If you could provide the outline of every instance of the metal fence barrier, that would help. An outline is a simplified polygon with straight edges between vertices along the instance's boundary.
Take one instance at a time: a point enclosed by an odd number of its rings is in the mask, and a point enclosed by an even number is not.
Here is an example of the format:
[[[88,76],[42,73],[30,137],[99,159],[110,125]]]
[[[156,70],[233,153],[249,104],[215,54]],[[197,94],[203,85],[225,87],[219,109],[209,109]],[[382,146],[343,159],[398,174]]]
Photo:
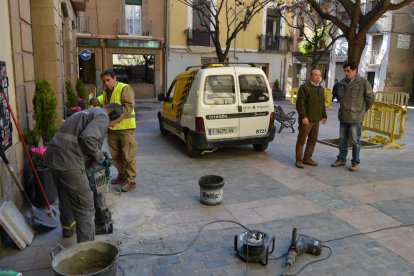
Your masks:
[[[384,92],[380,91],[375,93],[375,101],[378,102],[394,104],[402,106],[406,111],[407,109],[409,98],[409,94],[404,92]]]
[[[386,149],[393,147],[401,148],[405,145],[395,141],[402,138],[405,132],[405,120],[407,112],[404,107],[396,104],[389,103],[375,102],[371,107],[366,113],[362,125],[363,137],[367,137],[371,143],[378,144],[386,144],[382,147]],[[388,138],[378,135],[374,137],[368,136],[364,131],[369,131],[387,136]]]

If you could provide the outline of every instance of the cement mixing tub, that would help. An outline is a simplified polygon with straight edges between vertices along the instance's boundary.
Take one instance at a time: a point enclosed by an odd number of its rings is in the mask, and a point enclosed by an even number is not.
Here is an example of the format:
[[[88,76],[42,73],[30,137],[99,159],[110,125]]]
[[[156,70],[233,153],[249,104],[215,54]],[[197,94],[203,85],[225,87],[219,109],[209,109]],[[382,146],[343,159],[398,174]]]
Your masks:
[[[202,204],[211,205],[216,205],[222,203],[223,193],[224,180],[221,176],[213,175],[205,175],[200,178],[198,183],[200,187],[200,201]]]
[[[117,266],[119,254],[119,251],[117,247],[111,243],[98,241],[90,241],[77,244],[69,248],[65,249],[63,246],[59,245],[52,251],[52,265],[55,275],[63,276],[74,275],[115,276],[117,272]]]

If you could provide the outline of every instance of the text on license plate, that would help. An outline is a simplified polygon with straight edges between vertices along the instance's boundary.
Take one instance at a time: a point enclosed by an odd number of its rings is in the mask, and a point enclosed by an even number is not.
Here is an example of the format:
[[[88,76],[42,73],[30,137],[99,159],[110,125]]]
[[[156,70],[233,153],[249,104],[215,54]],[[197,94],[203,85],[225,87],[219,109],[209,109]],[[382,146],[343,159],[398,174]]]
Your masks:
[[[234,134],[236,132],[236,128],[234,127],[230,127],[226,128],[218,128],[208,129],[209,136],[210,135],[217,135]]]

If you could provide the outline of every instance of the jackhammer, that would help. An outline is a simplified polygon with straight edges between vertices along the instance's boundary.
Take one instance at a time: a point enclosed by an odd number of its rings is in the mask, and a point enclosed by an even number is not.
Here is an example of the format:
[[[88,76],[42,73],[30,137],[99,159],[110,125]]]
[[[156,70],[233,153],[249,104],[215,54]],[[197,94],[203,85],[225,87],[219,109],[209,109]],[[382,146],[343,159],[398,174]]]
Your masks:
[[[295,262],[297,257],[302,253],[306,253],[317,256],[321,254],[322,250],[322,246],[321,241],[310,237],[305,235],[297,234],[297,230],[295,227],[292,232],[292,239],[291,244],[289,248],[286,260],[285,275],[288,270],[292,267]]]
[[[93,162],[87,162],[86,171],[89,182],[90,187],[93,193],[94,198],[95,216],[95,229],[96,235],[103,234],[108,234],[113,232],[113,227],[112,216],[107,206],[105,198],[105,194],[107,189],[107,183],[109,178],[110,172],[110,168],[112,165],[112,160],[105,151],[103,152],[105,159]]]

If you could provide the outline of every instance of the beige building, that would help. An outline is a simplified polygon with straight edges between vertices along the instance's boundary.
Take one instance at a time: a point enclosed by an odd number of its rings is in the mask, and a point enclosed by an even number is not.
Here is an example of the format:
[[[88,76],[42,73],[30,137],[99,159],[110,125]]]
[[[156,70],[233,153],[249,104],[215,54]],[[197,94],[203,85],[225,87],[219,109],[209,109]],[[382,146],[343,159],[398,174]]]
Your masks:
[[[164,54],[165,20],[165,0],[107,0],[103,1],[95,0],[90,0],[77,6],[77,43],[79,58],[79,74],[80,78],[90,90],[97,86],[98,92],[102,90],[102,85],[100,79],[100,73],[107,69],[114,69],[119,81],[128,82],[134,89],[136,98],[153,98],[162,91],[164,76]]]
[[[2,88],[7,90],[11,107],[22,132],[33,128],[34,124],[33,117],[33,98],[35,90],[35,82],[45,80],[50,84],[58,101],[58,119],[60,123],[63,119],[65,98],[64,81],[69,80],[74,83],[77,78],[77,60],[74,28],[76,20],[73,2],[69,0],[1,0],[0,5],[0,33],[3,40],[0,46],[0,65],[2,77]],[[2,147],[6,149],[6,154],[10,160],[12,166],[23,183],[27,182],[23,178],[24,164],[24,153],[21,142],[16,129],[16,124],[12,122],[12,132],[8,128],[10,120],[9,110],[4,107],[4,101],[2,101],[1,123]],[[5,167],[3,162],[0,162],[0,204],[5,200],[12,200],[21,205],[22,199]]]
[[[288,76],[290,65],[290,52],[292,43],[291,38],[292,32],[275,9],[272,2],[262,10],[253,18],[244,31],[239,32],[236,38],[232,43],[230,47],[230,51],[225,62],[237,62],[254,63],[265,71],[272,87],[276,79],[280,81],[282,89],[286,90],[290,83]],[[176,0],[168,0],[167,15],[167,40],[166,44],[167,84],[169,85],[177,74],[185,70],[186,67],[217,61],[217,57],[211,40],[208,33],[201,24],[196,11]],[[223,48],[225,44],[226,23],[225,12],[220,13],[221,31],[220,40]],[[229,6],[236,6],[235,1],[229,0]]]

